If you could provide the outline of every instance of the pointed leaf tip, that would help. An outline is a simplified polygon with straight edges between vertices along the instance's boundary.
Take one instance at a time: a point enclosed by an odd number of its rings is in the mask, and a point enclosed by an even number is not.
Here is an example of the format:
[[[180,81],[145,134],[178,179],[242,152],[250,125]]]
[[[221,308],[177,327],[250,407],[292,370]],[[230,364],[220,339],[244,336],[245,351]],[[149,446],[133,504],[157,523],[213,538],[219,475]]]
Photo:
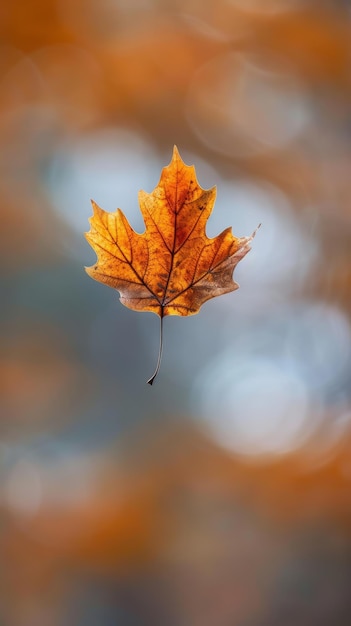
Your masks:
[[[254,238],[258,230],[261,228],[262,224],[263,223],[259,223],[259,224],[253,232],[251,236],[252,240]]]
[[[172,160],[174,160],[178,159],[182,160],[178,149],[176,145],[174,145],[173,150],[172,156]]]

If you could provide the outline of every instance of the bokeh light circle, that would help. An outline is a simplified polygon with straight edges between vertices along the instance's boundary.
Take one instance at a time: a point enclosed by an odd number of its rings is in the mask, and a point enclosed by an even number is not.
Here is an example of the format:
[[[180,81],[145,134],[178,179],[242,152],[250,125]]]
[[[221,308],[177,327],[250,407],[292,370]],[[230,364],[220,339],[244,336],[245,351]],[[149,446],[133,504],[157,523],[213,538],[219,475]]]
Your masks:
[[[251,357],[236,359],[232,352],[223,352],[200,375],[194,389],[194,393],[199,399],[198,405],[204,424],[217,442],[234,452],[251,455],[278,453],[284,453],[296,447],[308,436],[310,429],[306,424],[309,413],[309,401],[308,388],[302,379],[295,373],[285,371],[273,360]]]

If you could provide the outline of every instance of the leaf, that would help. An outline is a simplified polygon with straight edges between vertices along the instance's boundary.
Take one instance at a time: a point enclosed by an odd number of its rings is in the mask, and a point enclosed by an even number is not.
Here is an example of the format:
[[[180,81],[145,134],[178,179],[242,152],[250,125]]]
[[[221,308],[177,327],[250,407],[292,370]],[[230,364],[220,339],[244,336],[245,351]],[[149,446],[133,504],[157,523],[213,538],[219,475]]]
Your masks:
[[[92,278],[118,290],[122,304],[135,311],[150,311],[160,316],[160,346],[156,371],[147,383],[152,384],[159,370],[163,339],[163,318],[169,315],[189,316],[198,313],[203,303],[212,298],[233,291],[239,287],[232,277],[234,268],[250,249],[250,244],[257,231],[249,237],[237,238],[233,236],[230,227],[214,238],[207,238],[205,229],[215,201],[216,188],[205,190],[200,187],[197,180],[194,166],[187,166],[182,160],[175,146],[171,163],[162,170],[160,181],[152,193],[139,192],[139,201],[146,228],[143,234],[136,233],[131,227],[123,212],[119,209],[114,213],[107,213],[92,201],[94,215],[90,219],[91,229],[85,236],[97,255],[97,264],[85,269]]]

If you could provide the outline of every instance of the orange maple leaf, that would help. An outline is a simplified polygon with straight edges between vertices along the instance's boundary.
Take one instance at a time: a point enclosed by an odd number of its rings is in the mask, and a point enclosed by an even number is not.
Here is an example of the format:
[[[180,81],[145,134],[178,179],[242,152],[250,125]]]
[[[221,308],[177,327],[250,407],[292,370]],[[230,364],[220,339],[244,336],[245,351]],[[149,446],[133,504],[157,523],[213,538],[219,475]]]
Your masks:
[[[214,238],[208,238],[205,229],[215,201],[216,187],[204,191],[198,183],[194,166],[187,166],[182,160],[175,146],[171,163],[162,170],[160,181],[152,193],[139,192],[139,201],[146,229],[143,234],[136,233],[131,227],[123,212],[119,209],[114,213],[107,213],[92,201],[94,215],[90,218],[91,229],[85,236],[97,255],[97,263],[85,270],[94,279],[118,290],[122,304],[133,310],[155,312],[160,318],[160,346],[157,366],[153,375],[147,382],[152,384],[159,370],[163,339],[163,317],[170,315],[189,316],[197,313],[204,302],[212,298],[235,290],[239,287],[232,277],[234,268],[250,249],[250,244],[257,231],[249,237],[237,238],[233,236],[230,227]]]

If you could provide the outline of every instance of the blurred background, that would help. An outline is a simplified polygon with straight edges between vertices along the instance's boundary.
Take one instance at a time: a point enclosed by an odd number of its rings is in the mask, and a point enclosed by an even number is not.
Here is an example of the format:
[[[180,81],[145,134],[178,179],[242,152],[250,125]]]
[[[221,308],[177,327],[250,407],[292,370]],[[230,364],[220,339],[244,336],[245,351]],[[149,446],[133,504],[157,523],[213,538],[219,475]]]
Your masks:
[[[351,1],[339,0],[14,0],[0,5],[0,237],[1,271],[0,608],[0,624],[10,626],[341,626],[351,624],[351,205]],[[241,290],[206,303],[198,316],[166,319],[164,359],[154,387],[146,385],[157,358],[159,326],[157,316],[129,311],[118,302],[118,293],[91,280],[82,269],[96,258],[83,236],[91,214],[90,197],[109,212],[121,207],[136,230],[144,230],[136,197],[140,188],[150,192],[159,180],[161,168],[170,161],[174,143],[187,164],[195,164],[201,187],[218,186],[217,202],[207,228],[209,237],[232,225],[235,236],[247,236],[262,222],[251,251],[234,272]]]

